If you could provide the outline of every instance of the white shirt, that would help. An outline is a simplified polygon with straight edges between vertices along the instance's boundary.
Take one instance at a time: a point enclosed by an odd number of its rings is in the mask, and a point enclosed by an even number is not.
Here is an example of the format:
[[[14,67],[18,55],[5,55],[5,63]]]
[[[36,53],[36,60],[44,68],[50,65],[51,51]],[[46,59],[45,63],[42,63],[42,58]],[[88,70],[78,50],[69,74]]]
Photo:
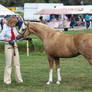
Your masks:
[[[11,27],[6,25],[7,24],[4,24],[2,32],[0,34],[0,40],[2,40],[6,39],[11,40]],[[18,34],[18,33],[15,26],[14,28],[13,26],[13,31],[15,35],[15,38]],[[7,43],[9,42],[4,42]]]

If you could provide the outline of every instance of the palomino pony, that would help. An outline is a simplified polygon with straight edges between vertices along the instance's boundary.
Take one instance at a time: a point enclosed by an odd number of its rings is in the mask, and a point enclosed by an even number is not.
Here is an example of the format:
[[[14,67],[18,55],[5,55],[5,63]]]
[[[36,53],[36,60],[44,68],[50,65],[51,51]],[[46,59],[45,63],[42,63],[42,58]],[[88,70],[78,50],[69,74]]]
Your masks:
[[[40,23],[32,22],[28,22],[23,24],[21,30],[20,28],[19,35],[18,34],[17,39],[24,38],[29,35],[32,34],[34,34],[40,38],[43,42],[44,47],[45,51],[48,56],[49,65],[50,65],[49,79],[50,80],[46,83],[49,84],[53,81],[52,77],[53,71],[53,66],[54,60],[55,60],[57,72],[57,82],[55,83],[60,84],[61,80],[60,71],[60,58],[69,58],[74,57],[79,55],[83,55],[88,61],[92,66],[92,34],[88,33],[71,34],[65,34],[62,32],[61,32],[58,30],[51,28],[46,25]]]

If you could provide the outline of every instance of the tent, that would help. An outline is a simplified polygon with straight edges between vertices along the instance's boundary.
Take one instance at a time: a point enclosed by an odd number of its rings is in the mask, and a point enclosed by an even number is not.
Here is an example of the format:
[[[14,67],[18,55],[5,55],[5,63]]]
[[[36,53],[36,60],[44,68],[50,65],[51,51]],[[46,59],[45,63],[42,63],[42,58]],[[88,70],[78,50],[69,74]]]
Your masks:
[[[42,15],[56,14],[65,14],[69,12],[61,9],[42,9],[42,10],[34,14],[39,15],[37,14]]]
[[[86,13],[91,14],[92,14],[92,5],[83,5],[85,6],[80,5],[78,6],[66,6],[58,7],[55,9],[43,9],[40,11],[34,14],[44,15],[55,14],[88,14]]]
[[[15,13],[10,10],[2,5],[0,3],[0,16],[13,15],[15,15]]]

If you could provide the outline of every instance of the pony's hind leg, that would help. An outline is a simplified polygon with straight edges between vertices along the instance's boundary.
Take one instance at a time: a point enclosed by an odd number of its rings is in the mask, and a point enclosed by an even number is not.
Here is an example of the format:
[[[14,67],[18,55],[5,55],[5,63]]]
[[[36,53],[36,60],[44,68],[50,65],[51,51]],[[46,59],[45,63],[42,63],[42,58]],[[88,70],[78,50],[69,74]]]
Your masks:
[[[55,83],[60,84],[61,80],[60,69],[60,62],[59,58],[55,58],[56,65],[57,75],[57,82]]]
[[[48,86],[53,80],[52,78],[53,74],[53,68],[54,58],[50,56],[48,56],[49,65],[50,69],[49,75],[49,79],[47,83]]]

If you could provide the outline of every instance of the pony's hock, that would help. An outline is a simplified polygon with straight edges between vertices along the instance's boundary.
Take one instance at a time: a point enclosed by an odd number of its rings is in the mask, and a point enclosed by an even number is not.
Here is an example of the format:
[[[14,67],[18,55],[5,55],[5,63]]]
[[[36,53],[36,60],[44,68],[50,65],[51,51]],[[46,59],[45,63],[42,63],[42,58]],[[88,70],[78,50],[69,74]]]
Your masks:
[[[47,52],[49,65],[50,66],[49,81],[46,83],[49,84],[53,81],[53,76],[52,78],[53,72],[53,66],[55,60],[57,72],[57,84],[60,84],[61,80],[60,71],[60,58],[71,58],[79,55],[83,55],[88,61],[92,66],[92,34],[88,33],[71,34],[65,34],[62,32],[61,32],[58,30],[51,28],[46,25],[40,23],[32,22],[26,22],[26,23],[24,22],[20,31],[20,34],[17,36],[18,38],[25,37],[31,34],[34,34],[40,38],[43,42],[44,47],[46,54]],[[22,37],[21,35],[22,33]]]

